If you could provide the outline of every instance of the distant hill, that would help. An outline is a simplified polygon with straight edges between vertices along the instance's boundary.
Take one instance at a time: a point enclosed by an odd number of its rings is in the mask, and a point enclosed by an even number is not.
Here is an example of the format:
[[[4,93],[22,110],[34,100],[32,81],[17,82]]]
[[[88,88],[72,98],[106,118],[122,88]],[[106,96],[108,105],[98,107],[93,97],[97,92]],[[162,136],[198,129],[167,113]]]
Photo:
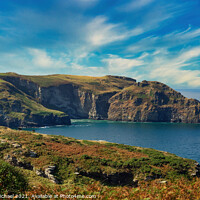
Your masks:
[[[0,76],[0,124],[12,127],[27,126],[55,125],[58,124],[70,124],[70,118],[82,118],[101,119],[130,121],[141,122],[172,122],[195,123],[200,123],[200,101],[193,99],[188,99],[173,89],[162,83],[154,81],[146,81],[138,82],[134,79],[126,77],[109,75],[101,77],[66,75],[61,74],[41,76],[27,76],[14,73],[2,73]]]

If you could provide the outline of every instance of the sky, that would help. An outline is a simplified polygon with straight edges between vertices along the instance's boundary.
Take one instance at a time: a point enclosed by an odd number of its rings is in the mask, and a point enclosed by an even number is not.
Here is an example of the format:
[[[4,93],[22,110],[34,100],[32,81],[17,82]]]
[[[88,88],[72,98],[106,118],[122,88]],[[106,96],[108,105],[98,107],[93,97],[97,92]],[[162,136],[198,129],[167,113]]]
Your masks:
[[[21,74],[33,75],[54,74],[67,74],[96,76],[113,75],[127,76],[134,78],[138,81],[146,80],[163,82],[174,88],[191,89],[200,89],[200,1],[198,0],[126,0],[26,0],[0,0],[0,72],[15,72]]]

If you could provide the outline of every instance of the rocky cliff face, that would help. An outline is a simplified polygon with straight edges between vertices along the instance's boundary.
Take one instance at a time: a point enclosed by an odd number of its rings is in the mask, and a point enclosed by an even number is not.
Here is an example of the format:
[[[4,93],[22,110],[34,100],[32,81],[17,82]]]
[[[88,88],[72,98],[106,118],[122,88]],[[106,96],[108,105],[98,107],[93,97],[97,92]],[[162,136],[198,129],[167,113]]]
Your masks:
[[[96,95],[89,91],[85,91],[80,89],[80,87],[70,83],[56,86],[42,87],[33,82],[29,80],[25,80],[18,77],[10,77],[5,79],[18,87],[21,90],[35,99],[40,103],[46,107],[52,109],[58,110],[66,113],[72,118],[83,118],[100,119],[104,119],[108,118],[109,100],[116,92],[110,92]]]
[[[63,112],[58,111],[50,109],[47,108],[38,103],[30,96],[25,93],[21,90],[16,87],[12,84],[6,81],[0,80],[0,125],[2,126],[6,126],[14,128],[21,127],[29,127],[57,125],[62,125],[71,124],[70,119],[68,115]],[[28,84],[29,87],[31,85],[29,84]],[[32,82],[31,84],[34,85]],[[23,82],[22,83],[25,85]]]
[[[34,114],[26,116],[23,118],[19,118],[11,115],[3,114],[4,115],[0,115],[0,126],[5,126],[13,128],[24,127],[40,127],[44,126],[63,125],[67,125],[71,124],[69,117],[67,115],[63,116],[62,116],[51,114],[46,115]]]
[[[4,80],[8,81],[27,94],[31,96],[44,106],[48,108],[58,110],[66,113],[72,118],[79,118],[102,119],[108,119],[108,110],[110,105],[109,100],[113,95],[117,93],[115,90],[111,92],[107,92],[96,94],[92,91],[83,89],[78,85],[71,83],[62,84],[54,86],[55,85],[51,85],[47,87],[42,87],[36,83],[30,80],[24,79],[24,77],[17,77],[4,77]],[[124,77],[114,76],[115,79],[119,79],[123,81],[127,81],[132,83],[126,84],[127,87],[136,81],[133,79]],[[112,78],[112,76],[107,76],[110,77]]]
[[[108,76],[94,79],[92,76],[88,78],[75,76],[71,77],[70,76],[62,77],[62,83],[59,76],[54,75],[52,81],[47,84],[47,76],[43,77],[44,81],[46,85],[31,77],[17,76],[4,76],[3,79],[11,83],[38,102],[47,108],[61,111],[68,114],[70,118],[80,118],[103,119],[124,121],[147,122],[172,122],[195,123],[200,123],[200,102],[193,99],[188,99],[166,85],[158,82],[143,81],[138,83],[133,79],[124,77],[114,76]],[[55,124],[56,119],[52,118],[53,119],[45,119],[49,122]],[[59,82],[61,84],[55,84]]]
[[[113,120],[131,121],[140,122],[172,122],[195,123],[200,123],[200,102],[196,100],[192,99],[188,99],[183,96],[179,93],[175,91],[167,86],[161,83],[157,82],[150,82],[144,81],[125,90],[115,95],[109,100],[110,104],[108,115],[108,119]]]

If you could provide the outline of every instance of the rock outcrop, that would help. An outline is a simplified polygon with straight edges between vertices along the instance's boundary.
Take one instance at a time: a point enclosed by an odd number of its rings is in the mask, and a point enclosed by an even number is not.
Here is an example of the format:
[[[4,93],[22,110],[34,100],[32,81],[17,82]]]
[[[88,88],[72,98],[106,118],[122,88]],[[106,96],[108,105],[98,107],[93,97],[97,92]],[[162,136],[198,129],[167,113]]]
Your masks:
[[[45,176],[46,177],[51,181],[54,183],[57,183],[58,185],[59,182],[55,177],[54,175],[56,167],[57,166],[47,166],[49,167],[45,168],[44,172]]]
[[[17,156],[10,155],[6,155],[4,158],[4,160],[14,166],[20,167],[24,169],[33,170],[33,167],[30,162],[27,162],[22,159],[15,157]]]

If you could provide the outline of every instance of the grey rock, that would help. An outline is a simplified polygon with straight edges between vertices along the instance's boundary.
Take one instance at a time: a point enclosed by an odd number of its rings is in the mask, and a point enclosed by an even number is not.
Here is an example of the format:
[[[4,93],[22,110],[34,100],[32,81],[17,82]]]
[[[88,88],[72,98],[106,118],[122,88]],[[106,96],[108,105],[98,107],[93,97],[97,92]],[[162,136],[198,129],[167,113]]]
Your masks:
[[[158,183],[165,184],[169,181],[166,180],[162,180],[158,181]]]
[[[197,161],[196,163],[193,164],[195,164],[195,168],[190,175],[194,177],[200,177],[200,165]]]
[[[15,148],[20,148],[21,146],[21,144],[17,143],[12,143],[12,146]]]
[[[59,182],[54,176],[54,171],[55,173],[56,166],[47,166],[49,167],[45,168],[44,173],[46,178],[47,178],[52,182],[58,184]]]
[[[30,157],[35,158],[37,157],[37,153],[36,153],[33,151],[31,149],[29,153]]]
[[[7,141],[5,140],[0,140],[2,144],[3,143],[7,143]]]
[[[42,177],[46,177],[45,176],[44,172],[40,169],[34,169],[34,170],[36,174],[37,175]]]

